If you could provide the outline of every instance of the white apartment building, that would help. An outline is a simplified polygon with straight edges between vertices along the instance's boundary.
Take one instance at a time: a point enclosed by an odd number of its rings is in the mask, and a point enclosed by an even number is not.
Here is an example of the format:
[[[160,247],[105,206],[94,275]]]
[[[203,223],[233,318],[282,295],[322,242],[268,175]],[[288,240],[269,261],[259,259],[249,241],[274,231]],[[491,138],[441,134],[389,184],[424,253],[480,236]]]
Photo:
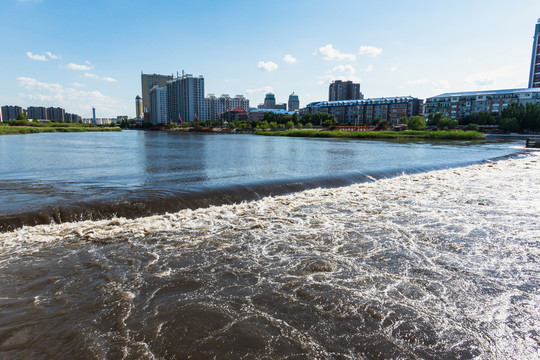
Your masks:
[[[150,91],[151,120],[152,125],[167,124],[167,91],[166,87],[162,87],[154,86]]]

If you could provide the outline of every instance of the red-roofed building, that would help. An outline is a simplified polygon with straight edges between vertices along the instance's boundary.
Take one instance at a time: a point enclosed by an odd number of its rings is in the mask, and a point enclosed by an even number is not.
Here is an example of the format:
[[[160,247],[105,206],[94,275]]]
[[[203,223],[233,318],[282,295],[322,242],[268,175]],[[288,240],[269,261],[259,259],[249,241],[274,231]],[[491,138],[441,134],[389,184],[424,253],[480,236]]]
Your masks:
[[[226,111],[222,114],[222,119],[229,122],[234,121],[247,121],[248,119],[248,114],[245,110],[238,106],[236,108],[230,109]]]

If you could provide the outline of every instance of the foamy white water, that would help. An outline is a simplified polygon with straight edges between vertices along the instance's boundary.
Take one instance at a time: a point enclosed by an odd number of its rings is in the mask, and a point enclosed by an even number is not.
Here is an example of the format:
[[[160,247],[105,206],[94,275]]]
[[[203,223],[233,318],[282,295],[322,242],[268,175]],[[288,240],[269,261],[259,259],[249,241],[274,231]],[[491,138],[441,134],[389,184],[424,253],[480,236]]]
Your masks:
[[[0,302],[9,312],[9,320],[0,320],[0,355],[13,354],[22,358],[42,348],[39,341],[49,329],[26,324],[24,312],[50,319],[56,315],[73,328],[65,328],[73,348],[65,357],[84,349],[92,359],[107,356],[114,358],[317,358],[452,358],[531,359],[540,357],[540,221],[540,156],[536,155],[486,164],[400,177],[335,189],[318,189],[246,203],[208,208],[132,220],[122,219],[30,227],[0,235],[0,284],[5,291]]]

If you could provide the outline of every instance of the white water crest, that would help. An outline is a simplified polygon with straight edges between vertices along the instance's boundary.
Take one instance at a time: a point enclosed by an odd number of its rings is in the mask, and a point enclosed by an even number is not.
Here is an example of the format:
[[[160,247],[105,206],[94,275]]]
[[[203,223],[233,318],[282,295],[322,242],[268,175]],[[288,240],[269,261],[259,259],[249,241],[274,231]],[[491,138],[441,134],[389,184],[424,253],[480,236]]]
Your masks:
[[[54,306],[60,299],[70,306],[90,309],[74,316],[92,357],[145,358],[193,357],[198,358],[451,358],[530,359],[540,357],[540,157],[537,152],[527,156],[485,164],[404,176],[334,189],[316,189],[234,205],[226,205],[129,220],[124,218],[28,227],[0,235],[0,285],[6,289],[0,302],[12,308]],[[12,351],[22,357],[36,344],[30,340],[39,330],[0,320],[9,341],[0,342],[0,355]],[[54,293],[48,286],[13,291],[20,262],[36,268],[55,281]],[[103,284],[85,285],[88,281],[81,269],[90,266],[106,277]],[[86,287],[104,301],[88,306],[88,299],[73,294]],[[59,255],[59,267],[66,270],[65,279],[43,266]],[[103,330],[95,321],[95,317],[115,325]]]

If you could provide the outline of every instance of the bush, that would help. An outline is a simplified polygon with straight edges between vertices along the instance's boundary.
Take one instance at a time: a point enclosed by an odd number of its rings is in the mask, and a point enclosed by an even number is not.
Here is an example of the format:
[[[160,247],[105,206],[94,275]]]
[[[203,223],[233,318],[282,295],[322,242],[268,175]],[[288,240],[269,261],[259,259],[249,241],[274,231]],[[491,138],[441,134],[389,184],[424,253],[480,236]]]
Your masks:
[[[420,116],[413,116],[407,120],[407,128],[411,130],[422,130],[426,128],[426,119]]]
[[[289,130],[294,128],[294,123],[292,121],[288,121],[285,125],[288,130],[289,128]]]
[[[469,124],[464,127],[465,132],[466,131],[478,131],[479,129],[479,125],[477,124]]]

